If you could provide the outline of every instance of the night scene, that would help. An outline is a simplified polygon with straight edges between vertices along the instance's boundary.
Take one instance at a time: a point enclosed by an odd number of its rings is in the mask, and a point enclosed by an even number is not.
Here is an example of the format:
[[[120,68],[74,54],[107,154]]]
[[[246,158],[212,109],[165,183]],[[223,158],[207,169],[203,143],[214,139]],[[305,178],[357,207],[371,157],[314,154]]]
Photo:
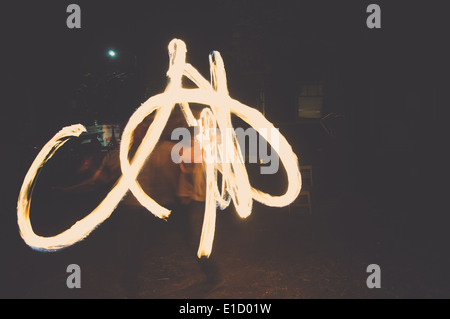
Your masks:
[[[449,106],[449,67],[448,22],[442,1],[258,1],[254,0],[148,1],[27,1],[21,0],[2,5],[2,107],[0,164],[3,169],[0,202],[0,299],[121,299],[178,300],[169,311],[182,315],[268,314],[277,310],[275,300],[324,299],[441,299],[450,298],[450,256],[449,215],[444,193],[445,111]]]

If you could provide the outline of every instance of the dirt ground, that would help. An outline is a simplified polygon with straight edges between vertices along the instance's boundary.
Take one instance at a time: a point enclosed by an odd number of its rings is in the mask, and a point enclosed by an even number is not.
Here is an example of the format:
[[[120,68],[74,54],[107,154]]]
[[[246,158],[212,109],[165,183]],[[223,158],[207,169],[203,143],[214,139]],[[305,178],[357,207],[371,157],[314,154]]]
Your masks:
[[[446,273],[448,258],[440,248],[439,237],[425,238],[417,231],[427,227],[419,221],[406,223],[403,215],[386,219],[386,212],[372,204],[367,199],[352,192],[341,190],[315,201],[312,215],[300,207],[270,208],[254,203],[252,215],[246,219],[240,219],[231,207],[224,211],[217,211],[216,232],[212,255],[206,263],[199,260],[185,233],[186,226],[179,210],[165,222],[144,211],[130,211],[120,207],[84,241],[57,252],[47,253],[32,250],[22,240],[12,218],[3,241],[2,282],[0,289],[2,298],[127,298],[171,299],[190,298],[226,299],[233,298],[265,298],[282,299],[317,298],[450,298]],[[69,275],[66,271],[69,264],[78,264],[81,270],[81,288],[69,289],[65,283]],[[381,288],[369,289],[366,284],[369,264],[378,264],[381,270]],[[75,201],[67,205],[64,214],[69,215],[90,205],[88,201]],[[39,214],[54,211],[63,201],[49,206],[43,205]],[[36,226],[39,231],[39,221]]]

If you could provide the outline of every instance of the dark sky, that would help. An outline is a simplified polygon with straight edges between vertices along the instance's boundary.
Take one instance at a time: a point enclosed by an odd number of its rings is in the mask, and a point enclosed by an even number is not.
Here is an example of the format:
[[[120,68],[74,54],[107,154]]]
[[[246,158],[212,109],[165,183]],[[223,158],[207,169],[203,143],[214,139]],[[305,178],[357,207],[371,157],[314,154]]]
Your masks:
[[[225,60],[230,96],[254,107],[261,87],[266,92],[267,118],[280,129],[302,161],[311,160],[323,177],[318,189],[325,193],[330,184],[337,191],[348,179],[357,192],[363,189],[365,196],[387,211],[385,217],[400,216],[402,225],[426,223],[429,229],[413,228],[412,234],[424,239],[448,233],[449,218],[447,206],[438,206],[447,196],[447,181],[443,182],[441,167],[448,166],[441,153],[446,153],[448,141],[443,139],[448,126],[446,114],[450,103],[448,92],[450,86],[449,13],[443,0],[270,0],[119,0],[16,0],[1,3],[0,34],[1,83],[0,162],[3,169],[0,203],[5,220],[1,225],[16,225],[14,211],[21,183],[39,148],[64,126],[79,123],[90,125],[96,120],[126,119],[147,98],[164,90],[168,65],[167,45],[176,36],[187,43],[187,60],[209,79],[208,53],[213,50],[219,50]],[[299,125],[294,115],[299,81],[323,80],[327,89],[324,111],[342,114],[347,122],[341,128],[348,133],[342,138],[330,138],[316,121],[315,126]],[[370,29],[366,27],[367,7],[371,2],[381,6],[381,29]],[[75,3],[81,7],[81,29],[70,29],[66,27],[67,5]],[[105,53],[111,48],[117,49],[118,58],[111,62]],[[444,257],[448,255],[448,246],[442,244]],[[86,83],[89,94],[79,93]],[[124,74],[110,80],[110,74]],[[77,107],[70,102],[77,98]],[[448,243],[447,237],[439,243]]]
[[[446,166],[443,155],[448,143],[443,137],[447,127],[447,119],[450,55],[447,1],[313,0],[212,0],[208,1],[168,0],[125,1],[87,0],[16,0],[1,5],[0,33],[2,72],[2,104],[0,152],[1,167],[7,168],[0,200],[11,223],[15,223],[13,211],[21,182],[38,149],[64,126],[79,123],[90,126],[95,119],[108,121],[115,116],[126,121],[133,111],[150,96],[164,90],[168,63],[167,44],[176,36],[187,43],[187,60],[209,79],[208,53],[213,50],[219,50],[225,60],[230,96],[255,107],[259,90],[263,87],[266,94],[267,118],[280,129],[302,161],[312,161],[324,178],[318,187],[339,189],[348,179],[356,191],[361,191],[379,205],[390,208],[385,216],[403,215],[407,224],[415,209],[417,226],[427,219],[430,226],[428,235],[448,233],[448,210],[438,207],[448,187],[440,187],[441,166]],[[348,133],[342,138],[332,138],[326,135],[318,122],[311,126],[300,126],[294,117],[299,81],[323,80],[327,89],[324,111],[342,114],[347,122],[340,128]],[[67,7],[71,2],[81,6],[81,29],[70,29],[66,27]],[[366,27],[367,7],[372,2],[381,6],[381,29],[370,29]],[[118,58],[111,62],[105,53],[111,48],[117,49]],[[113,71],[124,76],[122,81],[108,81]],[[86,82],[90,90],[88,95],[78,93]],[[77,107],[73,108],[72,99],[77,99]],[[92,83],[101,85],[92,91]]]
[[[33,117],[45,118],[50,130],[72,123],[69,104],[86,73],[103,74],[111,66],[106,55],[107,48],[115,48],[119,53],[118,70],[131,74],[125,85],[114,90],[123,92],[124,114],[128,114],[149,96],[159,92],[164,88],[168,61],[167,45],[174,36],[183,39],[188,47],[188,60],[208,78],[208,53],[213,50],[220,50],[225,60],[231,95],[248,104],[254,103],[258,86],[263,78],[267,93],[276,112],[272,115],[291,114],[297,82],[303,80],[323,80],[332,82],[339,96],[352,94],[353,87],[364,83],[368,86],[379,83],[389,87],[407,88],[415,91],[431,82],[444,86],[448,69],[447,26],[443,1],[380,1],[382,28],[377,30],[367,29],[366,22],[368,1],[165,1],[76,1],[81,8],[81,29],[68,29],[66,7],[74,1],[47,0],[43,1],[21,1],[3,5],[2,32],[2,44],[7,105],[5,109],[12,118],[22,117],[25,113]]]

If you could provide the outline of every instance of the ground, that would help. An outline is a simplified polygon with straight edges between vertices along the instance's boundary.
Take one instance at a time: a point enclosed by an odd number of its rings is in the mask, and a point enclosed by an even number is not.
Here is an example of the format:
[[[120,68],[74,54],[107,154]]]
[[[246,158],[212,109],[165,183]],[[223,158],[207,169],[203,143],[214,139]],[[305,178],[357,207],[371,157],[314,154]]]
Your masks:
[[[404,220],[403,215],[386,218],[385,211],[355,191],[341,189],[315,200],[312,215],[300,207],[271,208],[255,203],[252,214],[246,219],[239,219],[232,207],[218,212],[215,239],[209,267],[204,267],[183,235],[182,221],[175,214],[166,221],[159,220],[147,212],[131,213],[120,207],[84,241],[57,252],[45,253],[32,250],[22,241],[16,228],[7,232],[9,237],[4,249],[7,257],[2,262],[1,298],[152,298],[162,299],[199,298],[217,299],[242,298],[271,298],[275,299],[324,298],[449,298],[450,294],[445,276],[448,259],[436,241],[439,237],[425,238]],[[67,274],[66,269],[69,264],[79,264],[81,271],[81,288],[69,289],[66,285]],[[381,288],[369,289],[366,284],[369,264],[378,264],[381,269]],[[64,209],[66,214],[89,205],[87,201]],[[36,214],[46,214],[44,209]]]

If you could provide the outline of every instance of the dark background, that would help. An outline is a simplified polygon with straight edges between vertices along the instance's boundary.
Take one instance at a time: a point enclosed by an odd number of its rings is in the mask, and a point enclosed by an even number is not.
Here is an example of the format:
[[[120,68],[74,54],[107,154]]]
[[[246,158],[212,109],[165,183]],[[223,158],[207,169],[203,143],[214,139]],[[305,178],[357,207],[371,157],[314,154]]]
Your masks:
[[[443,138],[447,121],[449,70],[448,21],[443,1],[373,1],[381,6],[381,29],[369,29],[366,25],[368,1],[75,1],[81,8],[81,29],[67,29],[66,24],[68,1],[18,1],[2,5],[1,34],[2,86],[1,157],[3,170],[1,198],[2,238],[3,246],[12,237],[16,238],[15,205],[22,180],[39,147],[64,126],[79,123],[90,126],[96,121],[123,122],[149,97],[162,91],[166,84],[165,75],[168,65],[167,44],[175,37],[184,40],[188,49],[187,60],[209,79],[208,52],[218,50],[224,58],[230,94],[234,98],[250,106],[256,106],[260,90],[264,90],[266,97],[266,117],[278,127],[292,145],[302,163],[316,167],[316,199],[333,197],[344,190],[369,203],[373,210],[352,211],[343,209],[340,216],[324,217],[326,224],[339,225],[341,233],[354,232],[352,241],[359,240],[354,229],[362,225],[343,222],[356,219],[368,228],[373,220],[390,227],[419,259],[427,259],[443,277],[448,261],[448,209],[442,204],[447,188],[443,182],[443,158],[447,145]],[[326,88],[324,114],[335,113],[343,116],[341,120],[329,124],[335,129],[335,136],[328,135],[317,120],[299,120],[295,115],[298,84],[304,81],[322,81]],[[118,51],[118,57],[112,61],[105,55],[110,47]],[[5,249],[2,259],[14,259],[14,250]]]

